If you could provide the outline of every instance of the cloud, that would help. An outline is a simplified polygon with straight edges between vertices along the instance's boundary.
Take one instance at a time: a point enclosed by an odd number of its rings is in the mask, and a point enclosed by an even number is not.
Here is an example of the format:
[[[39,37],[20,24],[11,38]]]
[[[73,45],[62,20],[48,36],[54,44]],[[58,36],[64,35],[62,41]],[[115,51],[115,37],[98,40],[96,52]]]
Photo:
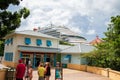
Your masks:
[[[82,34],[82,30],[78,27],[71,27],[70,30],[76,32],[74,33]]]
[[[120,0],[68,0],[34,0],[23,0],[20,5],[22,7],[28,7],[26,8],[30,9],[30,13],[31,13],[29,17],[25,20],[23,20],[21,26],[18,30],[31,29],[35,27],[45,27],[52,23],[55,25],[63,25],[72,28],[72,30],[73,30],[86,37],[89,35],[94,36],[96,36],[96,32],[100,34],[104,34],[102,33],[106,31],[106,22],[110,21],[110,17],[116,15],[120,12],[120,4],[119,6]]]
[[[95,31],[95,30],[87,30],[89,31],[85,34],[90,35],[97,33]]]

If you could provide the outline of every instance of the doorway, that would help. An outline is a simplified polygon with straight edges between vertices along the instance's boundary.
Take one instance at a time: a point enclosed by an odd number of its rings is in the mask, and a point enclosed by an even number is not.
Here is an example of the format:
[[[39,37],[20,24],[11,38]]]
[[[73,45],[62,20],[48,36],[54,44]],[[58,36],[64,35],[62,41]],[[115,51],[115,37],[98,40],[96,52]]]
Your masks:
[[[40,62],[41,62],[41,55],[36,55],[35,62],[35,67],[38,67]]]
[[[24,54],[22,57],[23,63],[27,65],[29,64],[30,56],[29,54]]]
[[[35,61],[36,61],[35,66],[36,67],[38,67],[41,60],[40,58],[36,58]]]
[[[46,60],[46,62],[50,62],[50,57],[47,57]]]

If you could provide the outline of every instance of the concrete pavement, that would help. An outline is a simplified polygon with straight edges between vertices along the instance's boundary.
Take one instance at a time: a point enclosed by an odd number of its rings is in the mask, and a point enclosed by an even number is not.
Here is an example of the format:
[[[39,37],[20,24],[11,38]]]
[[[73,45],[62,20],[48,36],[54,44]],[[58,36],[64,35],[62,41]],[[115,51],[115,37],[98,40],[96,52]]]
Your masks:
[[[63,71],[63,80],[111,80],[109,78],[99,75],[86,72],[76,70],[68,69],[64,68]],[[55,80],[55,69],[52,69],[51,71],[51,75],[50,80]],[[31,80],[38,80],[37,70],[34,70],[33,73],[33,79]]]

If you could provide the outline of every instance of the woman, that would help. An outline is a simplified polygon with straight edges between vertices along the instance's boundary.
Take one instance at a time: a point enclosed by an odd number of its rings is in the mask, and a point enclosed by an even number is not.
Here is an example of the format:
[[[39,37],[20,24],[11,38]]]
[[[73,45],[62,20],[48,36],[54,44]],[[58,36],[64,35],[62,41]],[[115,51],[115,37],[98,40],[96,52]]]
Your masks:
[[[25,66],[26,70],[25,68],[24,80],[27,80],[29,77],[28,66],[26,64]]]
[[[61,63],[59,62],[56,63],[55,74],[55,80],[63,80],[62,77],[63,79],[62,74],[62,70]]]
[[[29,71],[28,69],[29,75],[29,80],[32,80],[33,76],[33,71],[32,66],[29,66]]]
[[[51,68],[49,62],[46,62],[45,67],[46,70],[45,75],[45,79],[48,80],[49,80],[49,79],[51,75]]]

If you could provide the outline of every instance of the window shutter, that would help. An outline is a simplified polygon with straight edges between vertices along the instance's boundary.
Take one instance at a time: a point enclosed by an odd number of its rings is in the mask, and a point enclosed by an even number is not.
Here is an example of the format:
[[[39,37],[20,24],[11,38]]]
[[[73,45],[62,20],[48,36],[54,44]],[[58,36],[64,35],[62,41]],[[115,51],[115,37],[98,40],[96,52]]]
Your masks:
[[[37,39],[36,42],[36,43],[38,46],[42,45],[42,40],[41,39]]]
[[[48,47],[51,46],[52,46],[52,42],[49,40],[46,41]]]
[[[31,43],[31,39],[29,38],[25,38],[25,44],[28,45]]]

